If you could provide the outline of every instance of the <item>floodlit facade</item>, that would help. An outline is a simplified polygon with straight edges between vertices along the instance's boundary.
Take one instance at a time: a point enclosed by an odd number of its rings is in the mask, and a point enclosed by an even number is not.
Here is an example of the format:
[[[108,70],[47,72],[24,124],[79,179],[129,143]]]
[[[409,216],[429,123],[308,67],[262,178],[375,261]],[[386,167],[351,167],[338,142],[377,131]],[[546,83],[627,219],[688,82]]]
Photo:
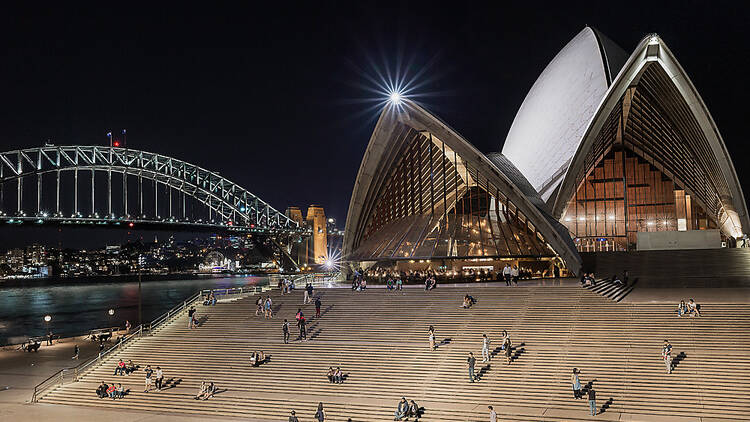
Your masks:
[[[551,273],[554,265],[571,268],[575,271],[580,267],[580,259],[565,229],[543,209],[543,202],[517,169],[499,153],[491,158],[481,153],[455,131],[414,103],[404,100],[400,105],[391,104],[383,110],[362,162],[350,203],[344,239],[344,256],[346,260],[359,263],[368,262],[421,263],[456,271],[467,268],[496,270],[509,260],[534,271]]]
[[[581,268],[581,251],[611,251],[636,250],[640,233],[716,230],[730,247],[750,226],[744,195],[718,129],[692,83],[663,41],[656,34],[644,38],[630,56],[597,31],[587,27],[565,46],[541,74],[522,103],[500,153],[483,154],[447,125],[410,100],[387,105],[380,117],[360,167],[350,203],[344,239],[343,258],[356,264],[415,262],[436,263],[441,267],[494,268],[510,260],[517,264],[544,269],[556,265],[577,273]]]

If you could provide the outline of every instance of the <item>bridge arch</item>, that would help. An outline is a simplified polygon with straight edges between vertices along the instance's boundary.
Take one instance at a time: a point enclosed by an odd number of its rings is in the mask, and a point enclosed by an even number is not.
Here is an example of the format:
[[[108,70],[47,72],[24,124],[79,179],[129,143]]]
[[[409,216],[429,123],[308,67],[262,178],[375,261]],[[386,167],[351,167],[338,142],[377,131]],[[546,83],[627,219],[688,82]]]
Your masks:
[[[298,224],[241,186],[214,172],[173,157],[129,148],[101,146],[47,146],[9,151],[0,153],[0,185],[15,184],[16,202],[15,211],[3,212],[3,216],[6,220],[12,216],[19,221],[26,218],[45,219],[136,220],[146,222],[170,221],[185,224],[225,226],[256,231],[302,231]],[[73,173],[74,188],[72,213],[66,213],[61,206],[61,175]],[[79,178],[81,172],[90,177],[90,213],[86,216],[80,213],[79,200]],[[48,211],[41,207],[44,192],[42,182],[51,174],[55,174],[55,199],[53,209]],[[36,207],[27,215],[24,206],[24,180],[36,178]],[[143,180],[153,182],[154,202],[154,213],[150,216],[144,215]],[[207,209],[208,218],[191,220],[187,218],[185,205],[188,198]],[[169,217],[159,216],[159,188],[169,195]],[[107,205],[100,218],[96,204],[97,188],[106,190]],[[182,217],[172,215],[172,192],[182,195]],[[119,206],[113,207],[113,175],[120,178],[120,201]],[[129,207],[129,198],[133,196],[133,191],[128,193],[131,178],[135,180],[137,194],[135,199],[137,207]],[[97,180],[96,174],[106,173],[104,188]],[[6,207],[2,196],[4,189],[0,188],[0,206]]]

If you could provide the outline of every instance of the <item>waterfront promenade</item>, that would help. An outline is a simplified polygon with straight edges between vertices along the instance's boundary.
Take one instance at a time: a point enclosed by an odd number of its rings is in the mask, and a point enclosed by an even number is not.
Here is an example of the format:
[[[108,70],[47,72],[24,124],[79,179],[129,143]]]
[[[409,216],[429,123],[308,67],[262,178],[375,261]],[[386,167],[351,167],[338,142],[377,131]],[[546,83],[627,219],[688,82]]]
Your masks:
[[[744,305],[705,302],[704,317],[677,319],[673,312],[673,303],[652,304],[614,303],[570,282],[507,288],[503,286],[442,286],[431,292],[409,287],[402,292],[386,292],[381,288],[359,293],[344,289],[321,289],[324,316],[308,322],[310,341],[283,345],[280,326],[283,318],[293,320],[302,296],[300,291],[286,297],[272,292],[278,316],[270,321],[254,316],[253,297],[198,310],[206,318],[199,330],[187,330],[185,317],[180,317],[156,336],[144,338],[111,358],[77,382],[51,392],[36,405],[15,405],[19,412],[53,409],[96,415],[97,420],[134,420],[146,410],[153,420],[168,420],[178,412],[184,415],[283,421],[292,409],[309,421],[319,400],[323,402],[331,420],[390,421],[397,401],[403,395],[425,407],[424,421],[485,421],[487,404],[493,404],[503,420],[589,420],[587,402],[573,400],[568,373],[574,366],[583,370],[582,383],[592,382],[599,396],[600,420],[698,421],[745,420],[750,416],[750,406],[742,399],[750,394],[750,384],[740,375],[750,369],[750,314]],[[466,357],[470,351],[481,357],[481,333],[487,332],[499,347],[501,329],[510,331],[515,347],[513,364],[506,365],[498,354],[489,366],[478,363],[479,383],[469,384],[466,373]],[[112,377],[113,366],[119,357],[164,368],[170,389],[144,394],[142,370],[129,377]],[[121,382],[132,391],[122,400],[96,399],[93,390],[100,380]],[[672,375],[666,375],[659,356],[662,338],[670,338],[677,356],[684,352]],[[198,402],[192,399],[201,380],[214,380],[221,392],[211,400]],[[330,365],[339,366],[350,375],[342,385],[331,385],[324,376]],[[251,351],[260,349],[271,355],[271,361],[254,369],[248,364]],[[434,352],[428,351],[426,326],[435,325],[438,339],[447,341]],[[460,309],[461,296],[468,291],[479,300],[474,309]],[[311,304],[302,307],[308,318],[315,313]]]

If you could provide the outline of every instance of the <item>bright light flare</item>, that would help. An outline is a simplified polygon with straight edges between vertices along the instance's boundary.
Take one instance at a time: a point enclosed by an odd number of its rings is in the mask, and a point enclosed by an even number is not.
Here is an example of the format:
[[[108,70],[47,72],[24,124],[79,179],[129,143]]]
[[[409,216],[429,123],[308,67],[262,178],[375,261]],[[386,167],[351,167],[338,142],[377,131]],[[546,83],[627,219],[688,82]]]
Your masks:
[[[395,105],[400,105],[402,102],[402,97],[401,93],[397,91],[394,91],[390,93],[389,98],[389,102]]]

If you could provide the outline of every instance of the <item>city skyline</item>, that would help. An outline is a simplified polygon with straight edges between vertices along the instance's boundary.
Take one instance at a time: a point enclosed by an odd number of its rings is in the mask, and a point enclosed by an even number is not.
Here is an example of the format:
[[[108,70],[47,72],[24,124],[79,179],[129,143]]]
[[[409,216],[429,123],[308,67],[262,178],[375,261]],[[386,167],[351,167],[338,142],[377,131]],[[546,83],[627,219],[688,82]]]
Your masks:
[[[8,88],[3,113],[3,144],[9,149],[42,145],[47,139],[56,144],[107,144],[106,132],[128,128],[130,147],[168,154],[220,172],[281,210],[291,205],[322,204],[328,214],[343,222],[357,167],[378,114],[372,108],[371,79],[380,71],[424,75],[416,94],[431,94],[418,100],[446,120],[484,152],[499,151],[517,109],[537,75],[565,42],[587,24],[602,30],[625,49],[631,49],[647,32],[658,32],[676,52],[716,119],[731,155],[743,156],[741,94],[733,85],[750,67],[747,61],[729,59],[743,52],[745,36],[740,7],[727,2],[724,6],[675,8],[657,5],[647,16],[624,23],[616,13],[584,8],[563,12],[558,20],[551,13],[518,9],[428,12],[431,18],[416,22],[409,18],[419,11],[416,5],[388,8],[354,7],[333,14],[327,7],[287,14],[272,10],[264,11],[271,19],[244,24],[242,13],[233,19],[198,16],[197,11],[154,10],[150,17],[141,17],[136,10],[95,10],[77,18],[71,10],[20,12],[5,26],[7,67],[2,71]],[[5,229],[0,238],[5,244],[34,233]],[[738,162],[737,174],[743,186],[750,175]],[[38,238],[56,244],[56,232]],[[456,23],[451,31],[443,31],[450,21]],[[514,15],[528,18],[514,23]]]

